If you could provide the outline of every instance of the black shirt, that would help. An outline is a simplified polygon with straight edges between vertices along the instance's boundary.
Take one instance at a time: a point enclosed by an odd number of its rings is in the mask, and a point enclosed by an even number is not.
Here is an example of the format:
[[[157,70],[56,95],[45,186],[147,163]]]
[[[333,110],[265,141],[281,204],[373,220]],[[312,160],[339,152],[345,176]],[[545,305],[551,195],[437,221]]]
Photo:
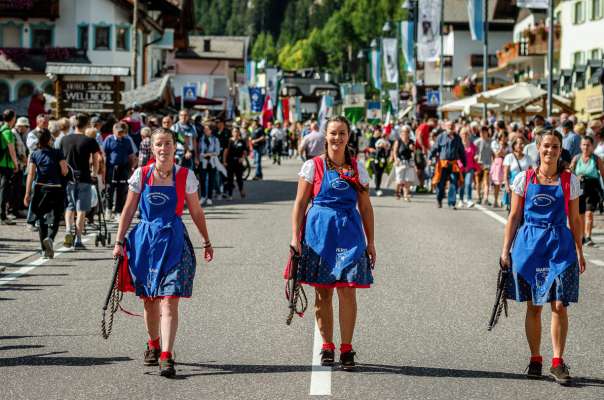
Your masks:
[[[97,141],[82,134],[76,134],[64,136],[61,141],[61,149],[68,164],[74,171],[78,177],[79,182],[84,183],[92,183],[90,172],[90,155],[101,151]]]
[[[33,152],[30,159],[36,166],[36,182],[47,184],[61,184],[61,178],[60,161],[64,159],[63,153],[60,150],[51,148],[42,148],[44,149],[39,149]]]
[[[228,148],[227,163],[230,164],[234,164],[238,163],[240,159],[244,156],[247,150],[247,145],[245,140],[240,139],[238,140],[230,140],[228,144]]]
[[[413,152],[410,147],[414,145],[413,141],[409,140],[409,141],[406,145],[401,138],[397,139],[398,145],[397,152],[397,156],[399,160],[403,160],[407,161],[411,159],[413,156]]]
[[[259,139],[264,137],[265,135],[264,129],[262,127],[258,127],[253,133],[252,139],[254,140]],[[265,144],[264,140],[260,142],[256,143],[255,142],[253,146],[254,150],[258,150],[263,149],[265,145]]]

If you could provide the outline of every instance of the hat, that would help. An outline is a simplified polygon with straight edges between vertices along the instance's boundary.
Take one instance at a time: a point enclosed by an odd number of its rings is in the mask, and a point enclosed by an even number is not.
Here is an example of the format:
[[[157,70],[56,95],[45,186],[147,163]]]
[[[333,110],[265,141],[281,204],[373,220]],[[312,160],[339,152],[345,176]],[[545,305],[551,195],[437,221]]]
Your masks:
[[[24,117],[19,117],[21,118],[18,118],[16,123],[15,126],[17,127],[21,126],[25,126],[29,127],[30,126],[28,118]]]

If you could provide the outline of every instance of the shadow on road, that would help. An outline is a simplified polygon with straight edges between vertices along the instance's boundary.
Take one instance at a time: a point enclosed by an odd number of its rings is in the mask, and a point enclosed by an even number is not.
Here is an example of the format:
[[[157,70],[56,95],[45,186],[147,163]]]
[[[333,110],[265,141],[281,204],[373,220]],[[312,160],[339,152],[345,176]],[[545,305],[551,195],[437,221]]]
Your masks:
[[[450,378],[478,378],[497,379],[520,380],[527,380],[526,374],[511,373],[492,371],[468,370],[427,367],[403,366],[399,366],[372,364],[358,364],[357,371],[362,373],[389,374],[396,374],[408,376],[425,377]],[[572,386],[577,387],[591,386],[604,387],[604,379],[585,377],[574,377]],[[545,375],[543,379],[551,380]]]
[[[36,348],[42,348],[46,346],[40,345],[12,345],[10,346],[0,346],[0,351],[13,350],[31,349]]]
[[[68,352],[64,351],[65,352],[53,352],[28,356],[4,358],[0,358],[0,367],[27,366],[48,366],[52,365],[59,366],[66,366],[79,367],[105,365],[109,365],[121,362],[127,362],[133,360],[128,357],[75,357],[55,356],[59,354],[65,354]]]
[[[50,284],[8,284],[0,286],[0,291],[38,291],[42,290],[47,287],[59,287],[64,285]]]
[[[199,363],[182,363],[176,362],[178,374],[175,379],[185,379],[197,376],[223,375],[244,374],[279,373],[302,372],[308,372],[312,371],[312,365],[261,365],[239,364],[221,364]],[[179,369],[179,367],[192,367],[192,369]],[[148,372],[145,374],[152,375],[157,374],[154,372]]]

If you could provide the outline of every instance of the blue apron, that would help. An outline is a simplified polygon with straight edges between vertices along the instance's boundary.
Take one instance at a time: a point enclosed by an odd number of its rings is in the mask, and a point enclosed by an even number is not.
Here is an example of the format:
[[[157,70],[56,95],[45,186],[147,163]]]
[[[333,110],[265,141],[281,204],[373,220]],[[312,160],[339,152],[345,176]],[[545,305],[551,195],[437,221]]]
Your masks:
[[[356,207],[358,194],[350,184],[340,177],[337,171],[328,169],[323,159],[324,173],[319,192],[313,200],[312,206],[309,210],[306,219],[304,241],[332,269],[332,275],[340,277],[344,269],[359,260],[364,254],[366,250],[366,243],[360,215]]]
[[[561,185],[551,186],[529,182],[525,195],[524,216],[524,224],[519,228],[513,244],[511,255],[514,275],[519,275],[531,286],[532,300],[535,305],[543,305],[547,300],[548,294],[555,279],[569,267],[577,263],[577,257],[574,240],[571,232],[566,223],[567,219],[564,195]]]
[[[175,168],[173,168],[173,186],[165,186],[149,185],[148,181],[154,169],[153,165],[144,179],[144,189],[141,194],[139,203],[140,221],[128,234],[128,246],[127,246],[129,266],[136,294],[148,297],[157,297],[162,278],[170,272],[181,260],[185,237],[184,225],[180,216],[176,215],[177,198],[176,189],[176,177]]]

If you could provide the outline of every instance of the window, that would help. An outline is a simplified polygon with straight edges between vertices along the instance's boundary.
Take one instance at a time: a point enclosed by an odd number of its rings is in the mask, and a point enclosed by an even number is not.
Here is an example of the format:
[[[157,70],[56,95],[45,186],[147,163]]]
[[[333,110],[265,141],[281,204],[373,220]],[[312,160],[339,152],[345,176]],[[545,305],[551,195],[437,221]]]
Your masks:
[[[590,0],[591,6],[591,20],[597,20],[602,18],[602,0]]]
[[[584,22],[585,21],[584,6],[584,2],[582,1],[577,1],[574,5],[574,24],[580,24]]]
[[[110,44],[111,28],[108,26],[95,26],[94,39],[94,50],[111,50]]]
[[[574,65],[579,65],[584,63],[584,56],[583,52],[578,51],[580,52],[574,52],[573,57]]]
[[[32,96],[34,92],[34,85],[30,82],[22,82],[24,83],[20,83],[17,90],[17,94],[16,99],[19,100],[25,97]]]
[[[470,61],[471,67],[482,67],[483,65],[483,54],[472,54],[470,58]],[[489,64],[489,68],[497,67],[498,63],[497,58],[497,56],[492,54],[488,56]],[[445,61],[445,66],[447,66],[447,64]]]
[[[10,100],[10,86],[5,82],[0,82],[0,104],[3,103],[8,103]]]
[[[211,43],[210,39],[204,39],[203,42],[203,51],[206,52],[210,52],[211,50]]]
[[[0,45],[3,47],[22,47],[21,40],[21,27],[12,25],[5,25],[4,27],[0,26],[0,38],[2,39]]]
[[[130,47],[130,28],[127,26],[116,26],[116,50],[129,51]]]
[[[34,48],[40,49],[48,47],[52,47],[53,43],[52,42],[53,33],[52,28],[31,28],[31,47]]]
[[[88,50],[89,46],[89,26],[87,25],[80,25],[77,32],[78,44],[77,42],[78,49],[83,50]]]
[[[590,60],[599,60],[601,57],[601,50],[599,49],[594,49],[591,51],[591,55]]]

